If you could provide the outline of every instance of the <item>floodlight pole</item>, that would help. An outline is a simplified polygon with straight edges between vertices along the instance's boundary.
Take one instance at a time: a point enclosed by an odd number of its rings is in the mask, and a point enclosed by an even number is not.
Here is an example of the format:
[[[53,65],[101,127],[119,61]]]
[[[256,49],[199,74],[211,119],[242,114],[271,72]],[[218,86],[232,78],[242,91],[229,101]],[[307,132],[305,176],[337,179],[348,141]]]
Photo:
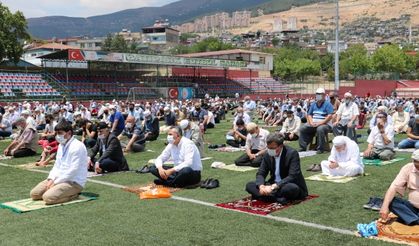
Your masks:
[[[339,76],[339,0],[336,0],[336,20],[335,41],[335,92],[338,93],[339,89],[339,83],[340,85]]]

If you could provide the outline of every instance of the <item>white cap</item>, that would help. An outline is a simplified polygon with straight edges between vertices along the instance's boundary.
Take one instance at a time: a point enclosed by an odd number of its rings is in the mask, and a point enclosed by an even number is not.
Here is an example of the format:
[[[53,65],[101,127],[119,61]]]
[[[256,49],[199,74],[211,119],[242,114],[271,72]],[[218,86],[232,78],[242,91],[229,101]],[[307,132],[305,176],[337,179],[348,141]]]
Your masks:
[[[346,92],[344,95],[344,97],[352,97],[352,94],[350,92]]]
[[[165,108],[164,106],[164,111],[170,111],[170,108],[166,106]]]
[[[341,146],[345,144],[346,144],[346,137],[344,136],[336,136],[333,140],[333,145],[336,146]]]
[[[180,121],[179,125],[182,130],[183,130],[188,127],[189,124],[189,120],[185,119],[181,121]]]
[[[412,155],[412,159],[416,161],[419,161],[419,149],[418,149],[414,151]]]
[[[151,115],[151,112],[149,110],[145,110],[147,111],[144,111],[143,115],[145,116],[143,117],[147,117]]]
[[[325,94],[325,89],[323,88],[319,88],[316,90],[316,94]]]
[[[135,104],[135,107],[140,107],[140,104]]]
[[[213,162],[211,165],[212,168],[220,168],[226,166],[226,164],[222,162]]]
[[[109,105],[109,107],[108,108],[112,110],[113,109],[115,109],[115,105]]]
[[[388,108],[385,106],[379,106],[377,109],[381,111],[386,112],[388,111]]]
[[[23,110],[21,113],[21,115],[30,115],[30,112],[27,110]]]

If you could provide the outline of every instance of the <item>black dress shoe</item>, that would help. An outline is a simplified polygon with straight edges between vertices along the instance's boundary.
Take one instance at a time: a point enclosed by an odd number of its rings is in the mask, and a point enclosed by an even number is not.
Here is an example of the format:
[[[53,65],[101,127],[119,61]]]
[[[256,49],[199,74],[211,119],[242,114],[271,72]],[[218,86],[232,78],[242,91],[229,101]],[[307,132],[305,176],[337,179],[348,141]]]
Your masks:
[[[318,164],[312,164],[308,169],[307,167],[306,171],[312,171],[312,169]]]
[[[209,181],[206,187],[206,189],[213,189],[219,187],[219,181],[216,179],[211,179],[210,183]]]
[[[319,164],[315,164],[315,168],[314,166],[313,169],[310,170],[313,172],[317,172],[322,171],[321,165]]]
[[[200,186],[202,188],[206,188],[207,184],[208,186],[209,181],[213,180],[211,179],[207,179],[203,181]]]
[[[146,173],[150,173],[150,169],[148,165],[146,165],[142,167],[135,171],[137,173],[145,174]]]
[[[363,208],[367,209],[371,209],[375,202],[376,198],[374,197],[370,197],[368,203],[364,204],[363,207]]]
[[[281,197],[280,198],[276,198],[276,202],[282,205],[285,205],[289,203],[289,200],[285,199],[287,198]]]

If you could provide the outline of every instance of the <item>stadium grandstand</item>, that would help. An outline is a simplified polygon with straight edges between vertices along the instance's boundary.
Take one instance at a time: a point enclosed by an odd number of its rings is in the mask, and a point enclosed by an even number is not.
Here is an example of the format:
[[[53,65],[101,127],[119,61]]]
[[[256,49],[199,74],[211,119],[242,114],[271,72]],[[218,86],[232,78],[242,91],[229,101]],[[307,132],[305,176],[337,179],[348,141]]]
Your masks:
[[[288,86],[270,77],[270,73],[272,69],[272,55],[258,52],[239,50],[190,54],[186,56],[171,56],[113,53],[96,51],[86,51],[75,49],[65,49],[39,56],[41,63],[40,67],[35,66],[28,70],[22,71],[17,67],[1,67],[0,80],[1,100],[18,100],[26,98],[41,100],[49,100],[63,96],[70,98],[83,100],[88,99],[107,99],[114,98],[118,99],[127,98],[133,90],[141,98],[178,97],[202,97],[206,94],[223,97],[233,97],[237,92],[241,95],[248,94],[288,94],[290,90]],[[190,93],[179,93],[187,89]]]

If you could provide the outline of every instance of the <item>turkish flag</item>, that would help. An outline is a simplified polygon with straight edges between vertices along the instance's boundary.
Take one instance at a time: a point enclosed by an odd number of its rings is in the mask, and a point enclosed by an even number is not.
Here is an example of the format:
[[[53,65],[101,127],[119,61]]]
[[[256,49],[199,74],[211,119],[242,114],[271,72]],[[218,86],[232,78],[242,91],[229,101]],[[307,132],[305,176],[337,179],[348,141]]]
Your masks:
[[[179,95],[178,89],[176,88],[170,88],[168,92],[168,95],[170,99],[177,99]]]
[[[68,56],[69,60],[74,60],[83,61],[84,59],[83,54],[82,56],[81,50],[69,49],[68,52]]]

